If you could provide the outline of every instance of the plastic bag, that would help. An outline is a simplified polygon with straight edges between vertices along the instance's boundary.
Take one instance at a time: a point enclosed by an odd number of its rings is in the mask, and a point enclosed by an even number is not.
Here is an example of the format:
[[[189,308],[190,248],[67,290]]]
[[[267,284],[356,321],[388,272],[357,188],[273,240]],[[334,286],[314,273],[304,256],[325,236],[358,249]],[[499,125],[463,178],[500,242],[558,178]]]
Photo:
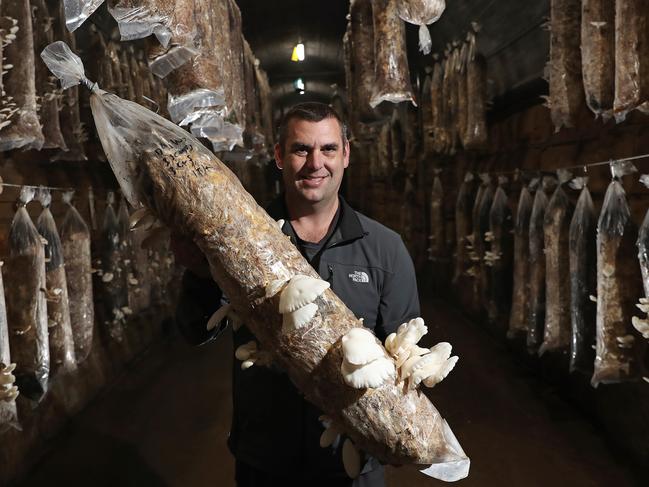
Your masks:
[[[61,228],[62,247],[66,273],[68,294],[70,306],[70,316],[77,363],[81,364],[87,359],[91,351],[93,339],[94,315],[92,276],[91,240],[88,227],[76,208],[72,204],[73,193],[64,193],[64,201],[68,207]]]
[[[551,0],[550,37],[550,59],[547,67],[549,87],[549,97],[548,104],[551,112],[551,116],[556,132],[563,127],[572,127],[576,124],[578,115],[584,103],[584,94],[580,45],[581,23],[581,0]]]
[[[190,62],[184,64],[167,75],[166,82],[169,93],[168,109],[172,120],[182,126],[188,125],[194,135],[205,136],[212,142],[221,143],[229,141],[224,135],[225,127],[224,123],[233,107],[232,97],[235,74],[232,64],[236,53],[231,52],[233,42],[230,37],[236,34],[223,26],[230,26],[230,9],[228,0],[220,0],[214,3],[207,0],[196,0],[176,5],[176,21],[194,25],[196,30],[196,40],[199,52]]]
[[[464,42],[460,48],[456,66],[457,105],[456,112],[456,131],[462,146],[466,145],[467,136],[468,114],[468,91],[466,69],[467,71],[467,59],[470,47],[468,42]]]
[[[374,35],[375,74],[373,95],[369,104],[373,108],[384,102],[394,103],[407,102],[415,103],[411,85],[409,68],[408,64],[404,22],[397,16],[396,7],[396,0],[372,0],[373,27]]]
[[[0,271],[0,378],[11,379],[10,375],[15,365],[11,361],[9,338],[9,333],[5,303],[4,285],[3,284],[2,274]],[[21,429],[17,414],[16,401],[15,397],[11,400],[7,400],[9,394],[14,395],[18,393],[15,386],[12,382],[3,380],[0,384],[0,389],[7,397],[0,401],[0,436],[11,428]]]
[[[533,204],[533,198],[528,186],[524,185],[521,190],[518,203],[514,228],[514,261],[512,301],[510,314],[509,327],[507,337],[514,340],[518,334],[526,332],[530,306],[529,291],[530,267],[529,250],[529,227]]]
[[[109,342],[111,345],[123,343],[125,334],[124,328],[127,315],[124,310],[128,305],[128,293],[125,276],[122,268],[123,262],[122,248],[120,240],[120,227],[113,207],[114,201],[114,194],[110,192],[107,199],[107,205],[105,209],[100,240],[101,270],[98,274],[98,281],[101,294],[101,312],[100,319]]]
[[[472,173],[467,173],[464,178],[458,192],[455,210],[456,251],[455,254],[455,268],[453,278],[453,284],[457,284],[461,277],[464,276],[469,267],[468,244],[467,238],[472,234],[472,224],[471,213],[476,192],[475,178]]]
[[[577,371],[588,374],[592,373],[594,358],[596,306],[592,299],[596,293],[597,256],[596,251],[596,233],[597,217],[591,196],[586,183],[586,178],[579,178],[571,185],[575,189],[582,188],[570,226],[570,242],[571,316],[572,334],[570,364],[570,372]]]
[[[612,116],[615,88],[615,3],[608,0],[582,0],[581,32],[581,50],[583,78],[586,102],[591,111],[607,120]]]
[[[444,85],[443,82],[445,69],[443,60],[437,60],[434,65],[431,81],[431,101],[432,111],[431,116],[433,143],[434,150],[438,153],[443,153],[449,142],[449,136],[447,131],[446,118],[446,101],[443,90]]]
[[[489,286],[488,317],[492,322],[497,323],[504,321],[504,316],[506,312],[512,289],[512,232],[513,228],[511,211],[508,204],[508,199],[503,186],[506,182],[506,178],[501,177],[495,193],[489,215],[489,231],[490,251],[485,256],[489,277]]]
[[[486,257],[491,250],[491,239],[487,239],[487,234],[490,229],[490,213],[496,190],[493,184],[490,182],[483,192],[480,204],[477,225],[474,221],[474,229],[478,231],[475,234],[474,245],[480,258],[479,264],[478,285],[479,301],[482,309],[488,310],[490,299],[489,293],[490,287],[490,276],[489,267],[487,263]]]
[[[430,225],[429,248],[429,260],[435,262],[439,262],[446,259],[446,241],[445,234],[444,201],[444,194],[440,176],[436,175],[434,179],[430,199]]]
[[[543,228],[545,246],[546,272],[546,304],[544,334],[543,342],[539,350],[539,356],[548,351],[569,349],[571,341],[570,298],[570,266],[569,243],[570,224],[573,210],[572,205],[560,183],[551,197],[545,212]]]
[[[46,285],[45,291],[47,303],[50,361],[50,381],[60,373],[64,374],[76,370],[76,362],[73,337],[70,318],[69,301],[66,276],[64,265],[62,244],[53,217],[49,208],[51,201],[51,195],[48,190],[40,189],[37,198],[43,207],[42,211],[37,220],[36,227],[40,235],[45,239]]]
[[[29,0],[13,0],[0,3],[0,17],[6,17],[3,21],[5,25],[4,30],[10,33],[3,35],[3,76],[2,84],[5,95],[0,98],[0,109],[2,113],[0,120],[0,152],[20,148],[40,150],[44,141],[37,113],[35,78],[35,64],[31,8]]]
[[[426,55],[430,54],[432,43],[429,31],[427,26],[439,20],[445,9],[445,0],[397,0],[397,7],[398,14],[401,19],[412,24],[419,25],[419,48],[422,53]]]
[[[76,86],[67,89],[69,85],[65,82],[61,82],[64,90],[60,115],[60,124],[68,150],[59,152],[51,160],[78,161],[83,161],[87,160],[84,148],[84,144],[87,139],[87,135],[82,124],[80,116],[80,104],[79,91]],[[54,21],[54,32],[56,38],[62,39],[66,42],[74,49],[76,49],[76,38],[74,33],[68,31],[65,24],[65,18],[63,10],[64,3],[61,1],[57,18]]]
[[[170,27],[173,23],[173,8],[176,3],[162,0],[112,0],[109,4],[109,11],[117,23],[122,41],[127,41],[144,38],[150,35],[154,35],[163,48],[167,48],[174,35]],[[175,29],[183,31],[191,26],[182,26],[174,25]]]
[[[375,71],[375,54],[372,0],[352,0],[350,7],[351,24],[350,36],[352,85],[355,98],[353,108],[357,112],[359,120],[364,123],[372,122],[377,120],[378,114],[370,105],[374,89]]]
[[[546,260],[544,252],[544,231],[543,226],[545,213],[548,201],[543,185],[536,192],[530,217],[529,230],[529,311],[527,322],[527,345],[529,353],[535,353],[543,341],[543,329],[545,321]]]
[[[94,11],[105,1],[103,0],[60,0],[65,10],[65,24],[70,32],[75,31],[78,27],[84,23],[87,18],[91,16]]]
[[[614,112],[617,123],[624,121],[628,112],[637,108],[645,112],[649,112],[649,35],[647,6],[645,0],[619,0],[615,2],[616,7],[615,20],[615,89]]]
[[[59,118],[62,100],[62,94],[56,85],[56,80],[51,74],[43,63],[39,61],[35,65],[36,89],[40,105],[39,115],[44,138],[43,149],[55,148],[68,150],[62,133]],[[54,37],[52,20],[45,0],[36,0],[32,2],[34,19],[34,46],[36,54],[40,53],[45,46],[53,42]]]
[[[457,59],[457,53],[456,49],[448,48],[446,58],[444,64],[444,71],[442,84],[443,104],[444,102],[443,117],[444,129],[447,137],[444,149],[444,154],[455,154],[457,148],[458,134],[456,130],[457,102],[458,102],[457,75],[456,67]]]
[[[641,334],[644,338],[649,340],[649,319],[646,318],[649,316],[649,211],[647,211],[639,231],[637,244],[638,250],[638,258],[643,282],[644,298],[641,298],[637,306],[645,314],[645,318],[639,318],[635,315],[632,319],[632,323],[637,332]],[[642,175],[640,180],[645,186],[649,187],[649,175]]]
[[[632,326],[632,318],[635,306],[641,294],[641,279],[640,270],[634,257],[636,253],[637,230],[632,221],[624,190],[618,178],[627,170],[614,165],[613,170],[614,178],[607,190],[597,226],[597,303],[596,334],[596,355],[591,383],[595,387],[600,383],[612,383],[639,379],[639,362],[640,342]]]
[[[470,150],[477,150],[482,149],[487,145],[488,135],[486,117],[487,78],[486,80],[487,69],[486,60],[481,55],[477,54],[476,37],[474,33],[469,33],[469,47],[467,53],[467,66],[466,70],[468,107],[467,114],[467,125],[464,144],[465,149]]]
[[[5,287],[6,302],[12,360],[17,364],[15,375],[17,384],[22,395],[34,401],[39,401],[48,389],[50,366],[48,331],[47,305],[44,291],[46,287],[44,247],[42,239],[27,212],[26,206],[34,197],[34,189],[25,187],[21,191],[18,209],[13,219],[9,235],[9,247],[10,255],[6,265],[5,279],[12,285]]]

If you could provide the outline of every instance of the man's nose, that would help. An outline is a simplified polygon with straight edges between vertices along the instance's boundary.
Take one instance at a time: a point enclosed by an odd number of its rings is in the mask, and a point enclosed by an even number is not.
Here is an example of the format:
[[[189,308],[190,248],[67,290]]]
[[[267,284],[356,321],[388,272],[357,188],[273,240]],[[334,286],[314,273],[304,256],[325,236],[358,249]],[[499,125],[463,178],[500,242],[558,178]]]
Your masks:
[[[313,149],[309,154],[306,161],[307,166],[312,169],[317,170],[324,166],[324,157],[322,153],[317,149]]]

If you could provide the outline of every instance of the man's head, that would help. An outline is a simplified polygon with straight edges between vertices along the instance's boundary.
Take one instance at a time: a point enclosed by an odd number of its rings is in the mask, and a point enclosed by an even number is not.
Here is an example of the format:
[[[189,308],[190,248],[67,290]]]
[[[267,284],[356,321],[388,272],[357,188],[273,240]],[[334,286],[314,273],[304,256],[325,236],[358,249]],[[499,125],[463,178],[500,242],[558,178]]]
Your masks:
[[[343,173],[349,162],[349,145],[346,135],[346,128],[340,116],[329,106],[321,103],[310,102],[297,105],[284,115],[279,128],[279,141],[275,148],[275,158],[278,168],[282,170],[283,179],[289,201],[312,205],[327,204],[336,199],[342,180]]]

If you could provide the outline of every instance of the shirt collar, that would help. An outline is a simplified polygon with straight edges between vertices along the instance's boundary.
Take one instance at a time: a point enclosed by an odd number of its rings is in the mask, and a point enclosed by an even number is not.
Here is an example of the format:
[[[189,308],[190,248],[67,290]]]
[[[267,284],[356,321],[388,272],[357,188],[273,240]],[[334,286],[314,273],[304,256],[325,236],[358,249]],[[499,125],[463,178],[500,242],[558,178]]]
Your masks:
[[[330,241],[329,246],[362,238],[367,233],[364,229],[356,212],[346,201],[343,197],[339,195],[340,213],[338,224]],[[288,212],[285,201],[284,193],[282,193],[267,207],[267,211],[272,218],[276,220],[282,219],[288,220]],[[285,224],[284,229],[291,226]]]

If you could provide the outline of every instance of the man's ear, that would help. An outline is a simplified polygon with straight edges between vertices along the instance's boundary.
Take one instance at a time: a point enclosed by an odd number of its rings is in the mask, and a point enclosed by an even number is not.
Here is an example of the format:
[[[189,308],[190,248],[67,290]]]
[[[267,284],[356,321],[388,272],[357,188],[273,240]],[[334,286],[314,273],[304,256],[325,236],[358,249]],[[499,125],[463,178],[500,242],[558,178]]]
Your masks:
[[[344,165],[344,168],[347,168],[349,164],[350,160],[350,145],[348,140],[346,140],[345,143]]]
[[[274,147],[274,156],[277,168],[281,170],[283,169],[282,156],[282,152],[279,143],[276,143]]]

